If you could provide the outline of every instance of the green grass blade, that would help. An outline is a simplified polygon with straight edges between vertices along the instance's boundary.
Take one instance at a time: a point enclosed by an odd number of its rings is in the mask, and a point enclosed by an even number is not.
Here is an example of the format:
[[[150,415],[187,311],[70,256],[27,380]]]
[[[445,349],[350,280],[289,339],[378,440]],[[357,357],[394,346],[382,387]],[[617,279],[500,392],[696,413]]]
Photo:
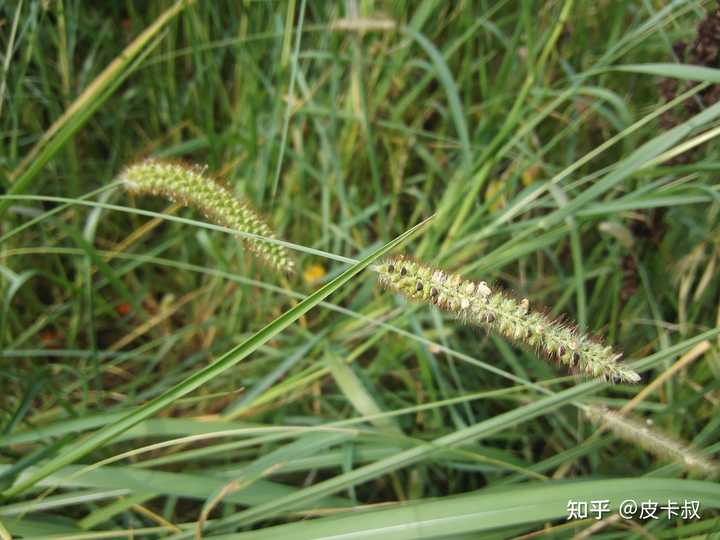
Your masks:
[[[700,81],[704,81],[716,84],[720,83],[720,69],[691,65],[667,63],[648,63],[644,64],[631,64],[612,67],[613,70],[618,71],[654,75],[666,78],[672,78],[684,80]]]
[[[48,161],[52,158],[77,130],[85,124],[89,118],[131,72],[131,67],[138,57],[176,15],[195,0],[179,0],[164,12],[144,31],[114,60],[102,72],[52,125],[10,176],[14,180],[7,194],[23,193],[29,185]],[[0,217],[4,214],[10,204],[10,200],[0,200]]]
[[[675,501],[698,500],[702,509],[720,508],[720,486],[712,482],[674,479],[624,478],[604,480],[590,480],[575,482],[547,482],[496,489],[487,489],[471,494],[395,505],[391,508],[348,514],[311,521],[305,521],[243,533],[212,536],[213,540],[231,540],[285,538],[297,540],[330,538],[334,540],[351,539],[375,539],[383,535],[397,540],[438,539],[453,535],[474,533],[495,529],[566,518],[568,501],[588,501],[608,498],[610,511],[616,511],[622,501],[630,499],[636,501]]]
[[[38,482],[38,487],[65,488],[89,488],[109,490],[127,489],[133,493],[174,496],[200,500],[205,500],[217,493],[228,483],[227,479],[215,476],[205,471],[199,471],[192,473],[183,473],[149,470],[131,466],[119,466],[99,467],[92,469],[77,465],[70,465]],[[226,501],[251,506],[270,502],[280,497],[292,495],[297,488],[258,478],[253,485],[253,489],[234,492],[226,497]],[[322,501],[324,505],[335,507],[346,507],[350,502],[340,497],[328,497]],[[42,504],[43,499],[39,497],[31,501],[27,501],[28,511],[38,511],[32,506],[35,502]],[[5,470],[5,466],[0,465],[0,471]]]
[[[107,426],[73,447],[67,449],[59,456],[49,461],[28,477],[19,482],[4,493],[4,497],[11,497],[25,490],[52,473],[81,458],[143,420],[151,416],[234,366],[345,284],[375,260],[406,241],[428,223],[434,217],[433,215],[375,251],[365,258],[349,268],[333,280],[279,317],[242,343],[230,350],[213,363],[197,372],[156,398],[138,408],[113,424]]]
[[[434,455],[443,448],[453,447],[479,440],[537,417],[551,412],[566,404],[572,403],[604,388],[606,384],[598,380],[591,380],[488,419],[482,422],[437,438],[426,444],[408,449],[389,457],[358,468],[309,487],[295,494],[244,511],[218,521],[215,526],[223,526],[233,523],[251,524],[259,520],[308,502],[382,475],[420,462]],[[720,333],[719,327],[699,335],[647,357],[633,364],[632,368],[642,371],[656,365],[663,360],[680,353],[698,342],[715,336]],[[191,537],[191,533],[180,533],[172,536],[170,540],[178,540]]]
[[[448,66],[441,52],[424,35],[410,27],[404,26],[400,30],[418,43],[431,59],[434,66],[437,71],[438,77],[445,90],[450,110],[460,143],[465,174],[469,174],[472,163],[472,156],[468,130],[456,83]]]

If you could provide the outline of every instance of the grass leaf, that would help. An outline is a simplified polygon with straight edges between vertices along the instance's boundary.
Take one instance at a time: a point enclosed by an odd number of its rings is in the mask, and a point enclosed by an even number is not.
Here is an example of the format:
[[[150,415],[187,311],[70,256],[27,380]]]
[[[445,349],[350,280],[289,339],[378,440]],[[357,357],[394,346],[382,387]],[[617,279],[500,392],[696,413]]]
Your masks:
[[[107,426],[70,448],[66,448],[62,454],[44,464],[31,474],[4,492],[4,497],[10,497],[22,492],[32,486],[38,481],[67,465],[74,462],[100,447],[144,419],[149,417],[231,368],[271,339],[331,294],[348,282],[377,259],[403,243],[425,226],[433,216],[425,220],[373,252],[362,260],[350,267],[330,282],[276,319],[242,343],[230,350],[210,365],[200,370],[151,401],[139,407],[114,423]]]

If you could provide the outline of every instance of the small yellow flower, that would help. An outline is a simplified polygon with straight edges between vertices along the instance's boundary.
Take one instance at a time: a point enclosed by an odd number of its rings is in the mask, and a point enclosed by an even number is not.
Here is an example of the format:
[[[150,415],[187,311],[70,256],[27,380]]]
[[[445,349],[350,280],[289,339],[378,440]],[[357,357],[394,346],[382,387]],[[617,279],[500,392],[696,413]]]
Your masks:
[[[311,264],[304,269],[303,276],[304,280],[308,285],[312,285],[316,283],[322,279],[326,274],[326,270],[322,265],[316,264]]]
[[[538,177],[541,170],[539,164],[534,164],[523,171],[522,176],[522,181],[523,185],[527,187],[533,183]]]
[[[488,184],[485,197],[487,201],[494,199],[489,207],[492,212],[497,211],[505,207],[507,202],[505,194],[500,192],[503,187],[504,181],[500,179],[498,180],[493,180]]]

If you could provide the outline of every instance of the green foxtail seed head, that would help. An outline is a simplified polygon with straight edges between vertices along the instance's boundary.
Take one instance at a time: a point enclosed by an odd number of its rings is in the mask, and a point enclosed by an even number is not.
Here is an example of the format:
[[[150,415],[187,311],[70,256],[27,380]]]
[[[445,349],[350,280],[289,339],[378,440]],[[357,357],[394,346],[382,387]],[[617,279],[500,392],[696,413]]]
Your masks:
[[[246,203],[240,201],[226,189],[204,174],[204,170],[200,167],[148,159],[126,167],[119,177],[129,193],[160,195],[182,205],[196,207],[210,220],[221,226],[270,238],[276,238],[271,229]],[[293,269],[293,262],[287,250],[281,245],[251,238],[242,238],[245,245],[253,252],[279,271],[291,273]]]
[[[481,281],[474,282],[438,269],[434,269],[402,257],[385,260],[377,268],[380,281],[383,285],[413,300],[430,303],[470,323],[487,327],[512,341],[536,348],[574,371],[614,382],[639,382],[640,376],[630,368],[618,362],[622,355],[582,334],[572,327],[549,318],[541,312],[531,310],[528,299],[517,300]]]
[[[663,433],[647,424],[601,406],[591,406],[585,411],[590,420],[600,425],[604,425],[619,438],[642,448],[661,459],[676,462],[687,470],[692,470],[711,477],[717,476],[720,472],[718,465],[700,454],[690,446]]]

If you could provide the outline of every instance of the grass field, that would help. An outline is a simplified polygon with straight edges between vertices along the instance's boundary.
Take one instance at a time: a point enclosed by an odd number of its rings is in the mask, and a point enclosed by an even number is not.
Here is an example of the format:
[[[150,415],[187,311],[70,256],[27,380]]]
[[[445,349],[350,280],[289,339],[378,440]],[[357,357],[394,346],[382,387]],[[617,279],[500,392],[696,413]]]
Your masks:
[[[468,1],[277,0],[110,2],[11,0],[0,2],[0,431],[0,539],[223,538],[443,539],[478,538],[716,538],[720,531],[720,487],[715,456],[720,456],[720,180],[720,15],[714,2],[638,0]],[[529,347],[378,286],[378,261],[400,254],[502,291],[614,348],[642,380],[614,384],[568,371],[552,352]],[[191,163],[256,209],[293,256],[295,273],[276,272],[247,249],[254,242],[169,199],[126,192],[118,179],[126,167],[145,158]],[[627,501],[658,504],[656,520],[628,510]]]

